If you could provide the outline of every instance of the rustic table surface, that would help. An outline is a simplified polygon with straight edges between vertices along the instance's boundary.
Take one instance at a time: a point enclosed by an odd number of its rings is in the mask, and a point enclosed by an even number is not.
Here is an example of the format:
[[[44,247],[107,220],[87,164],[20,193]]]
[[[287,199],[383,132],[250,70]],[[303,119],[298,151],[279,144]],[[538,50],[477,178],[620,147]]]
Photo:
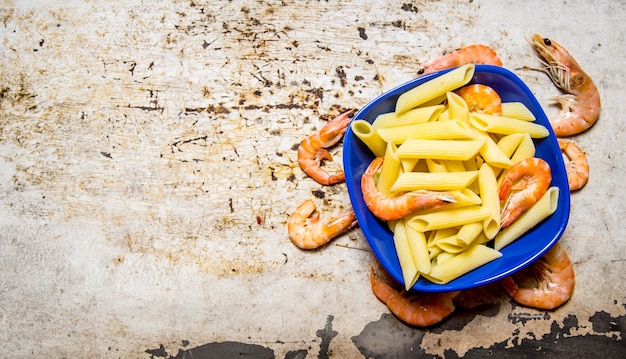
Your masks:
[[[455,1],[179,1],[7,1],[0,5],[0,335],[2,357],[221,357],[292,358],[515,357],[623,357],[626,326],[626,295],[623,288],[626,269],[624,165],[626,75],[623,70],[626,3],[622,1]],[[526,39],[535,32],[564,44],[598,85],[603,104],[600,119],[590,130],[571,138],[586,151],[591,168],[589,183],[571,196],[571,218],[561,241],[574,263],[577,287],[568,303],[552,312],[517,306],[496,286],[476,291],[474,305],[459,309],[442,323],[426,329],[405,326],[371,293],[369,269],[378,264],[360,230],[355,228],[320,249],[306,252],[295,247],[287,237],[286,220],[297,204],[311,197],[324,213],[351,208],[345,185],[320,186],[298,167],[296,151],[299,142],[345,108],[360,108],[379,94],[413,78],[424,63],[468,44],[483,43],[497,51],[506,67],[526,81],[549,115],[558,110],[549,99],[561,93],[544,73],[530,69],[541,65]],[[335,164],[341,164],[341,145],[334,148]]]

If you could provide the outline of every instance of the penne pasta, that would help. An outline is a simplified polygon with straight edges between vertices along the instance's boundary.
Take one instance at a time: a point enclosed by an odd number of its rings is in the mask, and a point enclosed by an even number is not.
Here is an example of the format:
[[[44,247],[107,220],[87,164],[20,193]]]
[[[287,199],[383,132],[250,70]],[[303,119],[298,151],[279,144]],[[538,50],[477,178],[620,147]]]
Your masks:
[[[528,133],[533,138],[546,138],[549,134],[548,129],[541,125],[533,122],[526,121],[500,116],[481,114],[470,114],[470,123],[479,130],[487,132],[507,135],[517,133]]]
[[[476,156],[483,146],[485,141],[469,140],[465,141],[459,140],[431,140],[409,139],[399,146],[397,153],[400,158],[414,158],[427,159],[425,158],[448,160],[459,160],[464,161]]]
[[[515,151],[511,157],[512,162],[515,163],[519,162],[525,159],[535,157],[536,149],[534,143],[532,139],[528,134],[524,134],[522,139],[520,143]]]
[[[452,70],[442,75],[425,82],[399,96],[396,103],[395,112],[400,113],[405,112],[440,96],[456,89],[468,83],[473,77],[475,69],[475,65],[471,64],[467,64]]]
[[[482,207],[487,209],[490,213],[489,217],[484,220],[483,225],[483,230],[488,239],[493,239],[500,229],[500,224],[501,212],[497,181],[495,173],[489,164],[485,163],[480,168],[478,175],[479,191],[482,202]]]
[[[557,207],[559,188],[557,187],[550,187],[546,193],[531,207],[508,227],[499,232],[495,237],[494,244],[494,248],[498,251],[514,241],[522,235],[534,227],[554,212]]]
[[[393,184],[396,182],[400,172],[401,164],[399,159],[395,152],[396,150],[395,145],[388,143],[383,162],[380,172],[378,180],[376,184],[378,190],[384,194],[391,194]]]
[[[419,277],[419,273],[411,252],[409,241],[406,230],[406,225],[404,220],[399,220],[393,227],[394,233],[393,238],[395,247],[402,272],[406,290],[409,290],[415,283]]]
[[[370,150],[376,157],[380,157],[384,156],[386,149],[386,142],[372,126],[370,123],[364,120],[354,120],[351,124],[351,128],[353,132]]]
[[[400,126],[383,128],[379,128],[377,131],[381,138],[388,142],[392,142],[398,145],[403,143],[406,139],[444,139],[448,140],[459,139],[472,139],[470,127],[468,125],[456,120],[448,121],[437,121],[421,123],[417,124]]]
[[[371,125],[377,129],[386,128],[390,128],[423,123],[435,121],[445,109],[445,105],[436,105],[432,106],[428,106],[415,108],[400,114],[396,112],[385,113],[378,115]]]
[[[425,235],[424,232],[417,231],[411,227],[405,224],[405,229],[414,262],[419,273],[429,273],[431,270],[431,265],[430,256]]]
[[[484,141],[484,146],[480,149],[480,153],[484,161],[495,167],[503,168],[507,168],[513,165],[513,163],[509,157],[504,154],[494,141],[487,133],[475,129],[475,140],[480,140]]]
[[[409,172],[400,174],[391,188],[391,192],[401,192],[421,190],[446,191],[464,189],[478,177],[478,171],[466,171],[464,172]]]
[[[424,275],[429,279],[435,283],[440,284],[445,284],[469,272],[502,256],[500,252],[483,245],[475,245],[462,252],[439,261],[432,268],[431,272]]]
[[[462,97],[457,94],[453,92],[447,92],[447,99],[449,115],[449,119],[455,119],[464,123],[469,123],[470,112],[468,106],[466,102]]]
[[[501,115],[505,117],[515,118],[515,119],[532,122],[536,120],[535,116],[533,114],[523,103],[519,102],[502,102],[501,105]]]
[[[419,231],[428,231],[451,227],[461,226],[465,224],[478,221],[482,221],[488,218],[490,214],[489,210],[479,205],[473,205],[454,209],[446,210],[424,214],[418,214],[411,217],[407,220],[407,224]]]

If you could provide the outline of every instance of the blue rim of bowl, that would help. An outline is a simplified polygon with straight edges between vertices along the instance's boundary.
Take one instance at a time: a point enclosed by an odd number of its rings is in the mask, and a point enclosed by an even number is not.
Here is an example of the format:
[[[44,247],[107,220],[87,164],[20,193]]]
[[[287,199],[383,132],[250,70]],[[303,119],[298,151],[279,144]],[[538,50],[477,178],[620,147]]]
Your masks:
[[[570,209],[570,192],[564,163],[556,137],[541,106],[527,85],[512,72],[502,67],[487,65],[476,65],[474,76],[470,83],[484,83],[494,88],[501,96],[503,102],[519,101],[526,105],[536,117],[536,122],[545,126],[549,132],[549,137],[535,141],[537,156],[546,160],[551,165],[553,177],[552,185],[559,188],[557,211],[517,240],[501,250],[503,256],[446,284],[436,284],[421,277],[411,289],[424,292],[444,292],[467,289],[488,284],[508,276],[524,268],[542,256],[560,239],[567,225]],[[375,217],[364,204],[360,185],[361,176],[374,156],[367,148],[353,133],[349,126],[344,138],[343,165],[350,199],[362,232],[376,257],[385,270],[398,282],[404,284],[402,274],[391,233],[384,222]],[[403,93],[427,81],[452,70],[448,69],[416,78],[380,95],[357,112],[352,121],[359,119],[371,122],[380,114],[393,111],[398,97]]]

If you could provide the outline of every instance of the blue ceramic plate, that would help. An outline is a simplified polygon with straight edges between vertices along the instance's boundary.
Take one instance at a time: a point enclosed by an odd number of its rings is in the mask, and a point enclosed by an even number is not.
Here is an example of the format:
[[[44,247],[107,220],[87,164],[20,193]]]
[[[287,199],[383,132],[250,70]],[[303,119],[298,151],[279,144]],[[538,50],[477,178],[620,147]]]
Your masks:
[[[536,117],[536,121],[549,129],[550,135],[546,138],[535,141],[537,151],[536,156],[545,159],[551,166],[553,178],[552,185],[560,187],[558,205],[556,212],[522,237],[501,250],[503,256],[444,285],[433,283],[423,278],[419,279],[412,289],[425,292],[442,292],[467,289],[487,284],[512,274],[536,260],[552,247],[562,235],[568,222],[570,207],[570,193],[563,160],[557,141],[546,116],[539,103],[530,90],[516,75],[505,68],[487,65],[476,65],[474,77],[470,83],[481,83],[494,88],[501,97],[503,102],[519,101],[526,105]],[[390,275],[400,283],[404,283],[398,258],[393,243],[392,234],[384,222],[376,218],[367,208],[363,199],[360,183],[362,174],[374,157],[367,147],[348,128],[344,141],[343,157],[347,188],[361,230],[377,258]],[[354,120],[359,119],[371,122],[380,114],[394,111],[396,101],[401,94],[424,82],[451,70],[445,70],[414,79],[380,96],[365,106],[354,116]]]

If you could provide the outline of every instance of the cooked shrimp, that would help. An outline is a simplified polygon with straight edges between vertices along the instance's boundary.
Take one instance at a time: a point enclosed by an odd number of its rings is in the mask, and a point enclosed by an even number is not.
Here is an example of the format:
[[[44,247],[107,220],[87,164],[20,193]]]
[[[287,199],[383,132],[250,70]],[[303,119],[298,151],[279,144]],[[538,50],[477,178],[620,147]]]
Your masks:
[[[567,157],[566,163],[565,163],[570,191],[574,191],[580,189],[587,183],[589,176],[589,165],[585,154],[574,142],[557,139],[562,153]]]
[[[375,173],[381,168],[383,161],[383,157],[376,157],[370,164],[364,173],[361,180],[361,186],[365,202],[369,210],[377,217],[383,220],[387,221],[399,219],[419,209],[436,208],[446,204],[456,202],[453,196],[445,192],[428,191],[424,190],[405,192],[401,194],[391,195],[385,195],[377,189],[374,178]]]
[[[298,150],[298,162],[303,171],[319,183],[323,185],[329,185],[345,181],[344,173],[336,174],[330,174],[321,168],[321,160],[332,160],[332,156],[326,148],[330,147],[338,142],[346,131],[351,119],[349,116],[353,111],[352,109],[341,114],[329,122],[319,131],[309,136],[300,143]]]
[[[327,243],[332,239],[356,225],[357,221],[354,212],[351,210],[322,218],[316,210],[316,206],[314,202],[309,199],[300,204],[296,210],[290,216],[288,222],[288,233],[291,240],[296,246],[302,249],[312,249],[317,248]]]
[[[410,325],[422,327],[433,325],[440,322],[450,315],[455,309],[452,299],[460,292],[434,293],[409,293],[403,290],[399,291],[388,284],[378,279],[372,267],[370,275],[372,289],[376,297],[384,303],[394,315],[402,321]]]
[[[501,217],[501,228],[506,228],[522,214],[541,198],[543,194],[547,191],[552,179],[551,170],[549,164],[541,158],[534,157],[520,161],[508,169],[505,173],[499,188],[499,195],[500,201],[504,201]]]
[[[425,65],[419,73],[422,74],[426,74],[449,68],[455,67],[467,64],[488,64],[498,66],[502,66],[502,63],[495,51],[489,47],[484,45],[477,44],[468,46],[456,51],[443,56]]]
[[[549,119],[557,137],[563,137],[573,135],[581,132],[591,127],[599,117],[601,106],[600,96],[597,87],[589,76],[583,71],[579,65],[564,47],[552,40],[543,37],[535,33],[529,41],[540,56],[546,72],[555,85],[567,94],[552,99],[559,103],[561,110],[557,117]]]
[[[470,84],[472,85],[467,85],[454,92],[464,99],[468,106],[470,111],[480,113],[495,115],[500,115],[502,111],[501,99],[497,92],[492,88],[486,85],[480,84]]]
[[[572,265],[566,251],[558,243],[539,259],[523,270],[518,274],[504,278],[500,281],[503,287],[512,299],[516,302],[525,306],[548,310],[557,308],[566,302],[571,296],[573,292],[575,283],[575,276]],[[525,275],[528,275],[537,282],[536,288],[520,288],[515,279]]]

